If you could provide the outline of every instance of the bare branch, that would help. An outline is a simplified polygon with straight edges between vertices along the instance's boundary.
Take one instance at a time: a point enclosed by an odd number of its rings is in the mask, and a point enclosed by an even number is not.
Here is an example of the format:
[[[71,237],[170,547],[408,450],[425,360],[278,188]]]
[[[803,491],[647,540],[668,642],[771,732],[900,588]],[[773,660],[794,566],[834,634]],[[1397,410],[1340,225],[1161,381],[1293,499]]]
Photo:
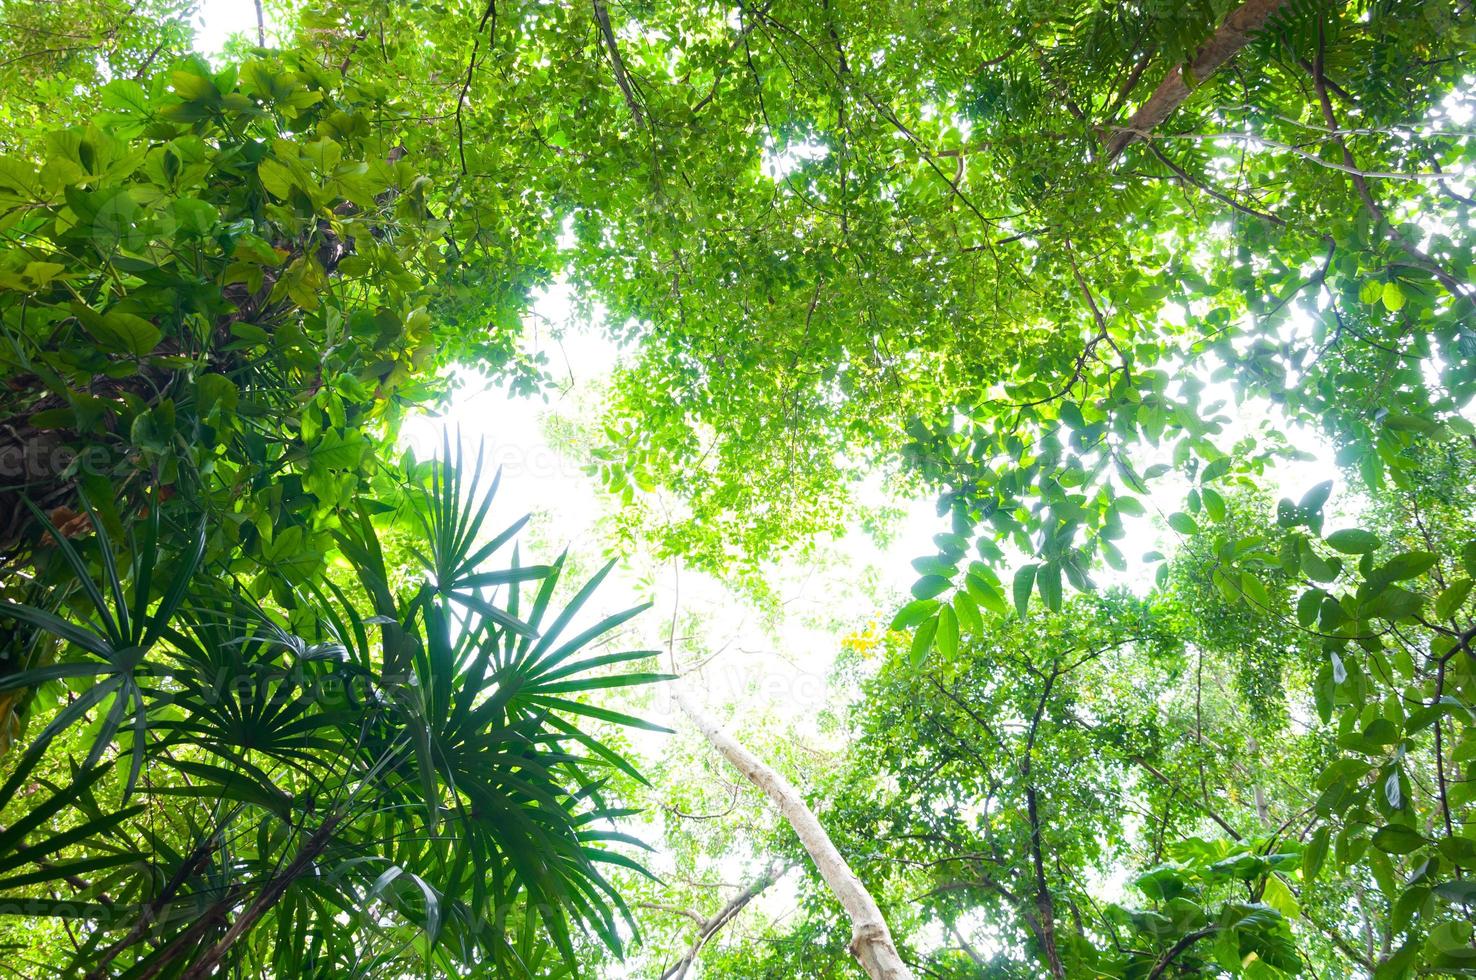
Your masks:
[[[660,975],[660,980],[683,980],[705,944],[743,910],[749,903],[792,868],[792,864],[770,866],[748,886],[736,895],[715,914],[709,918],[703,919],[691,911],[672,908],[664,909],[693,918],[699,926],[696,938],[690,947],[679,961]]]

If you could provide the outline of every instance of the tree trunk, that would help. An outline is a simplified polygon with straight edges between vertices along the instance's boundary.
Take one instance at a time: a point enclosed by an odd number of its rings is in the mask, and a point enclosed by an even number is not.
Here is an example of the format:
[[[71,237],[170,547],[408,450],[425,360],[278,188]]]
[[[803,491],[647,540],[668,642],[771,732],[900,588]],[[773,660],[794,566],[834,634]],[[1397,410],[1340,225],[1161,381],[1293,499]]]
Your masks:
[[[679,690],[674,696],[678,705],[722,756],[775,803],[800,840],[823,878],[843,907],[852,924],[852,937],[849,950],[872,980],[912,980],[913,974],[899,957],[887,925],[874,899],[852,871],[798,791],[781,775],[763,763],[730,735],[696,708]]]
[[[1151,131],[1164,121],[1186,101],[1193,90],[1246,45],[1287,0],[1248,0],[1228,15],[1223,23],[1186,64],[1172,68],[1151,96],[1134,114],[1125,126],[1112,132],[1103,147],[1103,159],[1109,163],[1115,160],[1134,139]]]
[[[1052,976],[1060,980],[1065,977],[1065,970],[1059,955],[1055,934],[1054,903],[1045,875],[1041,847],[1040,821],[1036,794],[1033,785],[1026,784],[1027,813],[1031,832],[1031,851],[1036,892],[1036,914],[1041,942]]]

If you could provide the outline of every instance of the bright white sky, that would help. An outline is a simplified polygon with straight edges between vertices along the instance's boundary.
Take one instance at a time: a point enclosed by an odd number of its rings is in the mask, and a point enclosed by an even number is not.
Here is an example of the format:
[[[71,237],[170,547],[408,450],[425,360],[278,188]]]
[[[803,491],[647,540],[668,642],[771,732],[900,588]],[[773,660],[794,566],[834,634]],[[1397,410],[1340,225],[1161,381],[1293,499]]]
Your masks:
[[[207,57],[214,58],[218,56],[226,43],[234,35],[239,34],[254,42],[256,36],[257,20],[254,0],[200,0],[194,20],[196,27],[196,50]],[[272,30],[272,22],[269,10],[266,15],[269,40]]]
[[[680,661],[725,648],[703,672],[702,686],[717,704],[731,704],[745,714],[772,712],[788,721],[811,720],[822,707],[834,705],[824,685],[845,628],[890,615],[893,597],[904,593],[916,576],[908,562],[931,547],[930,538],[938,529],[929,504],[922,504],[890,548],[881,549],[861,532],[836,543],[827,561],[810,564],[783,562],[772,570],[783,599],[783,611],[774,622],[713,577],[657,561],[649,552],[622,553],[619,569],[598,594],[601,615],[646,600],[656,604],[637,631],[641,646],[664,649],[675,604],[680,606],[677,653]],[[475,379],[455,396],[445,416],[416,418],[406,428],[405,439],[422,456],[438,447],[445,432],[458,433],[470,452],[481,441],[504,470],[503,516],[534,513],[529,536],[546,557],[569,545],[593,567],[608,546],[600,521],[613,507],[577,462],[561,454],[545,436],[543,421],[560,416],[578,418],[617,362],[617,351],[588,325],[569,322],[570,303],[560,290],[542,296],[536,308],[545,325],[538,335],[556,375],[575,379],[569,390],[547,401],[512,397]],[[549,343],[547,323],[562,324],[568,332],[562,344]],[[660,698],[652,709],[665,714]]]

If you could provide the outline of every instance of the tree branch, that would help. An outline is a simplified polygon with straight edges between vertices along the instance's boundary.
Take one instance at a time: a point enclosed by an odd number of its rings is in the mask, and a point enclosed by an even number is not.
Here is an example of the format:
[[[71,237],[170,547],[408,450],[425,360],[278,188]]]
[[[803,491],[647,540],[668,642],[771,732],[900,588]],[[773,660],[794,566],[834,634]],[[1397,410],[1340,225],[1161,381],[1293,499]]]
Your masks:
[[[457,100],[455,112],[459,160],[463,177],[469,173],[466,160],[464,146],[463,111],[475,70],[483,32],[490,21],[492,26],[487,38],[491,44],[496,30],[496,0],[489,0],[478,27],[473,49],[469,59],[466,73]]]
[[[1149,141],[1147,145],[1150,151],[1185,184],[1194,187],[1240,212],[1269,222],[1279,227],[1284,227],[1286,222],[1277,216],[1257,210],[1239,202],[1209,185],[1195,179],[1158,148],[1153,142]]]
[[[1020,765],[1021,774],[1025,781],[1025,790],[1030,836],[1030,845],[1035,891],[1035,902],[1040,939],[1053,977],[1063,980],[1065,973],[1055,941],[1054,906],[1051,892],[1044,871],[1041,842],[1041,825],[1035,788],[1030,778],[1033,751],[1040,722],[1054,684],[1061,671],[1058,665],[1053,667],[1046,680],[1029,727],[1026,746]]]
[[[1158,980],[1177,957],[1200,940],[1211,935],[1216,931],[1214,927],[1208,927],[1187,934],[1182,937],[1172,946],[1165,953],[1158,961],[1148,975],[1147,980]]]
[[[604,0],[592,0],[593,10],[611,61],[616,82],[623,94],[637,125],[644,125],[645,121],[640,102],[636,96],[622,57],[619,51]]]
[[[1176,111],[1189,97],[1193,90],[1242,49],[1287,0],[1248,0],[1228,15],[1224,22],[1186,64],[1174,67],[1149,98],[1132,116],[1126,126],[1115,130],[1104,145],[1102,157],[1108,164],[1115,160],[1132,141],[1142,135],[1149,133]]]
[[[696,917],[698,928],[697,936],[690,947],[680,960],[661,974],[659,980],[683,980],[706,943],[733,919],[755,898],[786,873],[794,865],[770,866],[746,888],[737,894],[715,914],[706,920]],[[673,910],[691,917],[695,916],[690,910]]]
[[[762,762],[740,743],[696,708],[679,689],[674,695],[677,704],[721,755],[776,804],[811,858],[816,869],[844,909],[853,927],[849,950],[872,980],[912,980],[913,974],[900,958],[885,919],[871,894],[853,872],[797,789],[783,776]]]
[[[1313,82],[1324,119],[1332,138],[1341,152],[1343,167],[1350,175],[1355,191],[1377,225],[1384,230],[1385,236],[1414,260],[1417,266],[1431,275],[1456,299],[1468,298],[1464,284],[1417,246],[1407,240],[1391,222],[1373,196],[1365,173],[1359,170],[1345,139],[1339,129],[1338,122],[1328,92],[1328,86],[1324,69],[1324,38],[1319,27],[1319,45],[1312,67]]]

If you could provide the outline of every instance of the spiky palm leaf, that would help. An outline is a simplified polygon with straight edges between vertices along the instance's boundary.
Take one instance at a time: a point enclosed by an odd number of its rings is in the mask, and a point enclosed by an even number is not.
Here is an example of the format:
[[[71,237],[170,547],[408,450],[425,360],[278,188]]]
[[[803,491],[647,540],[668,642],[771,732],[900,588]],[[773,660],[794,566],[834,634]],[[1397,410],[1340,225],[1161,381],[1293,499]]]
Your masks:
[[[637,844],[613,826],[626,812],[606,804],[602,789],[610,768],[635,773],[625,758],[581,726],[591,721],[657,727],[581,699],[592,691],[659,680],[660,674],[607,672],[649,654],[590,651],[641,609],[627,610],[567,637],[609,566],[556,609],[565,564],[490,566],[523,523],[489,537],[483,533],[498,481],[483,486],[480,458],[467,470],[449,446],[427,485],[410,485],[400,510],[415,515],[424,581],[397,588],[369,507],[345,516],[336,542],[354,581],[277,582],[271,593],[298,597],[295,609],[271,609],[252,597],[262,591],[197,569],[198,551],[171,561],[167,577],[151,530],[119,560],[99,523],[92,562],[59,534],[55,544],[70,573],[64,588],[78,597],[50,612],[41,604],[3,603],[0,616],[64,643],[62,660],[6,675],[7,690],[68,680],[77,691],[14,764],[0,802],[17,812],[22,784],[69,754],[69,773],[0,836],[0,901],[29,915],[78,917],[90,924],[77,969],[141,977],[205,975],[220,964],[302,976],[394,975],[415,962],[450,973],[471,968],[500,976],[558,975],[574,968],[576,933],[588,932],[618,952],[628,911],[600,867],[640,865],[617,847]],[[69,880],[67,907],[37,888]]]

